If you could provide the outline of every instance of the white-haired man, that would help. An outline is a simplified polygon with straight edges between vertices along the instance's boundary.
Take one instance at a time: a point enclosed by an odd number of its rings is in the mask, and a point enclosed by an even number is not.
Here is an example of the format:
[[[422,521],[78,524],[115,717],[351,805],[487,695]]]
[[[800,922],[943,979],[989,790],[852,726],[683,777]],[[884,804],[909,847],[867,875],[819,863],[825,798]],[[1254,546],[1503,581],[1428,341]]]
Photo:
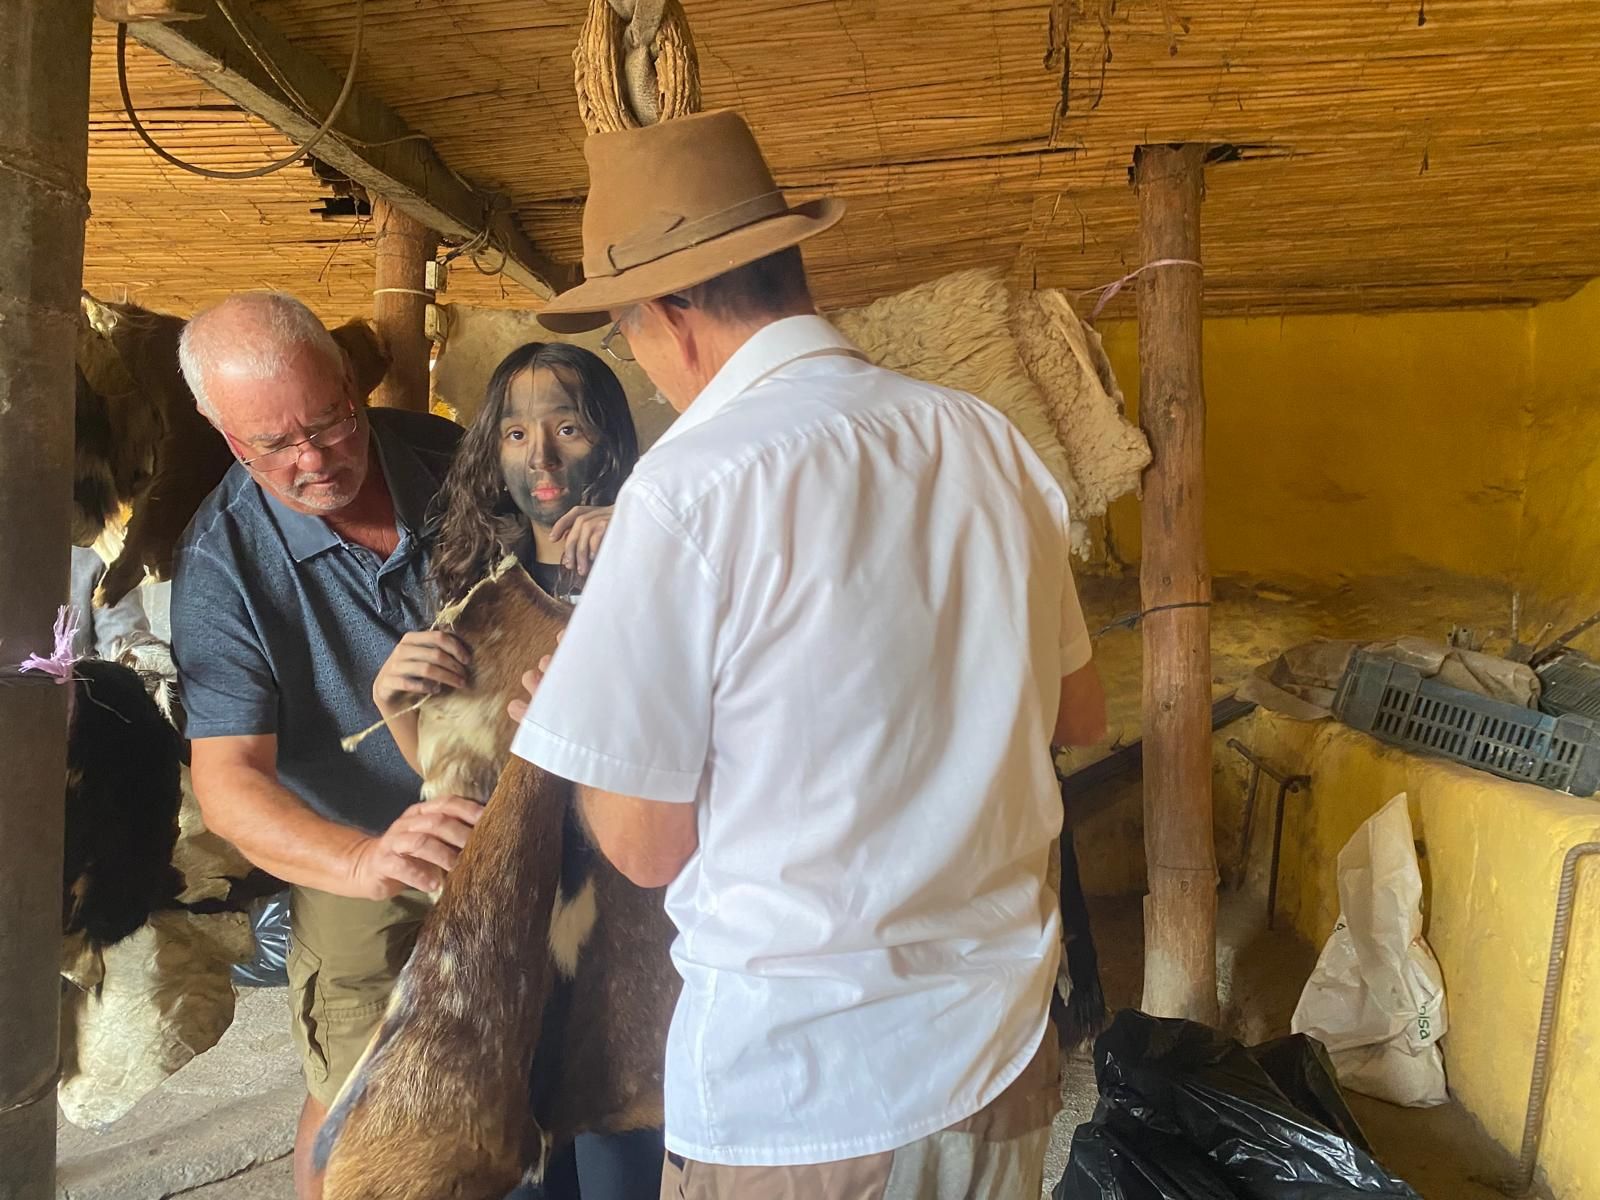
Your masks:
[[[401,635],[431,620],[423,540],[425,513],[444,476],[460,430],[428,414],[366,409],[345,356],[316,316],[289,295],[252,292],[230,298],[194,316],[181,335],[180,360],[187,385],[239,460],[196,514],[177,552],[171,610],[173,642],[192,753],[192,778],[208,827],[234,843],[254,864],[293,885],[290,971],[293,1022],[309,1088],[296,1145],[296,1190],[304,1200],[321,1192],[310,1166],[310,1146],[326,1110],[376,1028],[395,977],[410,953],[429,891],[440,886],[476,820],[477,807],[459,798],[416,805],[416,778],[389,739],[368,739],[354,755],[341,751],[339,737],[374,720],[371,684]]]
[[[814,311],[797,245],[840,218],[834,201],[788,207],[743,120],[722,111],[589,139],[583,282],[539,314],[558,331],[613,325],[603,344],[638,361],[681,415],[625,483],[583,601],[522,719],[513,752],[579,785],[583,817],[602,852],[640,886],[664,886],[684,985],[667,1042],[665,1199],[704,1200],[871,1196],[879,1200],[1017,1200],[1040,1195],[1042,1160],[1059,1094],[1048,1011],[1059,955],[1060,919],[1043,879],[1062,818],[1049,744],[1094,742],[1104,730],[1104,705],[1069,567],[1066,498],[1022,436],[982,401],[876,368]]]

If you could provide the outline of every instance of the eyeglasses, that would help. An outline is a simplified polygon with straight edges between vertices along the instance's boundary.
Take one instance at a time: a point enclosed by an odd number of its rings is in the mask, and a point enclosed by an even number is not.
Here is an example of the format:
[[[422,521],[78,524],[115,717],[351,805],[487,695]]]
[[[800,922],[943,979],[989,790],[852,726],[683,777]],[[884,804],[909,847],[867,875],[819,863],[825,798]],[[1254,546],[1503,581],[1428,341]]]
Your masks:
[[[619,363],[634,363],[636,359],[621,330],[623,318],[619,318],[601,340],[600,347],[606,354]]]
[[[615,361],[622,363],[633,363],[637,360],[622,331],[621,326],[634,309],[630,308],[614,322],[600,343],[600,348]],[[683,296],[675,294],[658,297],[659,302],[681,309],[689,309],[692,305],[690,300]]]
[[[359,426],[359,414],[352,404],[348,415],[334,423],[316,431],[304,439],[251,457],[240,457],[241,465],[261,470],[275,470],[296,464],[308,447],[326,449],[345,441],[355,433]],[[231,435],[224,434],[241,454],[249,448]]]

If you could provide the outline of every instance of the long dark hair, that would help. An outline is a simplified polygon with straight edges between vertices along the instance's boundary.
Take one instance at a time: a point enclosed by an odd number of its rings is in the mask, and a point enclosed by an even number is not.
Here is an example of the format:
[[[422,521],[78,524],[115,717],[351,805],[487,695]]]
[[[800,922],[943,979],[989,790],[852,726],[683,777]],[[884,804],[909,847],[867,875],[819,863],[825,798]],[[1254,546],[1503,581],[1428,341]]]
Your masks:
[[[483,406],[461,441],[443,485],[435,499],[429,524],[430,576],[436,601],[442,605],[459,598],[526,536],[525,518],[517,509],[504,485],[499,448],[500,426],[511,381],[525,370],[544,368],[556,374],[573,397],[581,419],[597,438],[592,453],[603,458],[578,503],[584,505],[611,505],[639,456],[637,436],[625,393],[617,377],[596,354],[578,345],[534,342],[516,348],[497,366],[487,387]]]

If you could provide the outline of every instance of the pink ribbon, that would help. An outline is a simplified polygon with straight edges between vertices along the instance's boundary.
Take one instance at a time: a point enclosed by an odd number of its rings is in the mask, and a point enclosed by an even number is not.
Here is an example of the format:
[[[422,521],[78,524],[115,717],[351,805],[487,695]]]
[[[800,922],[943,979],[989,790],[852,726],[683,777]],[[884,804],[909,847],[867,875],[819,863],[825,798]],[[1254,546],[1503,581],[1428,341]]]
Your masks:
[[[54,647],[50,657],[31,655],[18,666],[20,672],[36,672],[53,676],[58,684],[66,684],[72,680],[77,657],[73,650],[73,643],[80,629],[80,621],[76,609],[69,605],[62,605],[59,610],[54,626]]]
[[[1100,297],[1087,320],[1092,324],[1105,308],[1124,286],[1146,271],[1160,267],[1180,265],[1192,266],[1203,269],[1202,264],[1195,260],[1172,258],[1163,258],[1146,264],[1110,283],[1086,290],[1078,294],[1080,298],[1100,293]]]

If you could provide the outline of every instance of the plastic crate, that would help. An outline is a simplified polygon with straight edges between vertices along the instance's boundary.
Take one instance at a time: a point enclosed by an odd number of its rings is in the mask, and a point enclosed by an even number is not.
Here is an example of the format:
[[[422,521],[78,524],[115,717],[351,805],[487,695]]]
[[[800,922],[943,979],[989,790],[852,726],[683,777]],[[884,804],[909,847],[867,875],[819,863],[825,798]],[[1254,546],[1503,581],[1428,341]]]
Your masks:
[[[1453,688],[1424,677],[1414,667],[1359,650],[1352,658],[1335,697],[1334,712],[1344,723],[1395,745],[1430,752],[1509,779],[1588,797],[1600,787],[1600,725],[1576,715],[1553,716]]]
[[[1567,652],[1540,667],[1537,672],[1543,685],[1539,704],[1542,710],[1556,716],[1572,714],[1600,721],[1600,665],[1577,652]]]

